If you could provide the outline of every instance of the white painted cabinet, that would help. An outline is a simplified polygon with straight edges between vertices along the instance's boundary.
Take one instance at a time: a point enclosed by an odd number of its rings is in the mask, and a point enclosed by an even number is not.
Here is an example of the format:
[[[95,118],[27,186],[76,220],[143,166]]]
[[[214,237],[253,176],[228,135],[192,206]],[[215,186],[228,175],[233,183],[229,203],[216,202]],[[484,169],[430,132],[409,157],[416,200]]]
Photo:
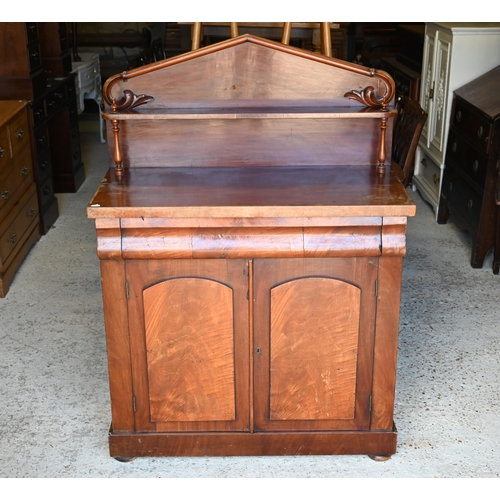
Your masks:
[[[423,198],[431,204],[436,214],[441,190],[442,173],[445,167],[445,156],[449,125],[453,91],[500,64],[500,23],[426,23],[422,70],[422,81],[420,97],[420,105],[429,113],[416,151],[414,176],[412,181],[413,189],[419,191]]]

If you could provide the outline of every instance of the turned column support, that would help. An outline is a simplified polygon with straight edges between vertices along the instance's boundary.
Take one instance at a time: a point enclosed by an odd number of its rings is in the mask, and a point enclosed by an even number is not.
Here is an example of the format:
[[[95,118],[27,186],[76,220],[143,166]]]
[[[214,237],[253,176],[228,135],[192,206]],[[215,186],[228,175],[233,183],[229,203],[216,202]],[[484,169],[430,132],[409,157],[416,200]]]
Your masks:
[[[381,130],[379,147],[378,154],[378,158],[377,173],[383,175],[386,171],[386,167],[385,162],[387,157],[386,146],[386,132],[388,120],[388,117],[384,117],[380,119],[380,130]]]
[[[118,177],[122,176],[124,172],[122,163],[123,161],[123,156],[121,148],[120,140],[119,135],[119,121],[115,119],[111,121],[114,140],[114,156],[113,156],[115,164],[115,173]]]

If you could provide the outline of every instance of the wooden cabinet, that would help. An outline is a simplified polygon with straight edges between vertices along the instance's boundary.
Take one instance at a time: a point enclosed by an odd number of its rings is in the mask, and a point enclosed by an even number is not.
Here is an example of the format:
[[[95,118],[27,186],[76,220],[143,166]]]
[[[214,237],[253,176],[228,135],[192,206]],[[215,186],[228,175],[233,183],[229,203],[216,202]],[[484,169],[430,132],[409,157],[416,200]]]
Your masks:
[[[438,222],[446,223],[450,210],[455,219],[469,230],[473,237],[471,260],[472,267],[482,267],[489,251],[495,247],[496,229],[496,210],[494,193],[499,169],[500,131],[500,100],[497,96],[497,88],[500,77],[500,66],[497,67],[455,91],[452,109],[443,183],[438,214]],[[499,270],[498,249],[495,249],[493,268],[495,275]]]
[[[391,151],[394,82],[385,74],[250,35],[245,35],[114,77],[103,87],[111,167],[88,206],[88,217],[95,219],[102,282],[113,422],[109,438],[111,457],[180,455],[369,454],[385,460],[396,451],[396,433],[393,420],[400,290],[407,218],[416,211],[396,172],[390,171],[384,151]],[[134,110],[116,108],[117,102],[135,105]]]
[[[38,28],[38,23],[0,22],[0,99],[33,99],[40,96],[44,92],[46,85],[46,79],[42,64],[42,60]]]
[[[72,69],[71,62],[71,56],[69,48],[67,27],[65,22],[40,22],[38,26],[40,43],[42,55],[42,65],[51,77],[63,77],[68,76]]]
[[[28,103],[24,101],[0,101],[0,297],[5,297],[16,272],[19,266],[31,248],[40,237],[37,193],[34,177],[31,152],[31,128],[26,107]]]
[[[46,233],[57,219],[59,214],[55,192],[76,192],[84,180],[84,170],[80,150],[76,99],[75,76],[68,73],[67,62],[69,55],[65,33],[65,23],[25,23],[8,22],[0,24],[0,99],[22,99],[29,100],[32,115],[30,120],[33,125],[35,180],[37,185],[42,234]],[[46,78],[45,73],[46,69],[50,74],[50,78]]]
[[[422,69],[422,81],[420,95],[420,104],[428,114],[428,118],[424,126],[416,153],[414,176],[412,182],[413,188],[418,190],[424,199],[431,204],[437,216],[437,212],[442,183],[442,173],[445,167],[444,160],[447,144],[453,91],[500,64],[500,23],[427,23],[424,42],[424,51]]]

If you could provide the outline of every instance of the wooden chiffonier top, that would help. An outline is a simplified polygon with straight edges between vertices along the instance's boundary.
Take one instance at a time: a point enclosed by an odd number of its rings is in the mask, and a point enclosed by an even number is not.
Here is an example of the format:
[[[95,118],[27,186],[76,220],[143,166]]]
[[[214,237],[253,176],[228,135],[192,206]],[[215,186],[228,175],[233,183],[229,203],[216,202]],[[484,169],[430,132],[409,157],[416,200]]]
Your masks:
[[[114,127],[107,127],[111,169],[89,205],[87,214],[92,218],[289,218],[303,222],[305,218],[351,216],[355,217],[412,216],[415,212],[414,205],[402,186],[384,165],[390,165],[394,85],[388,74],[248,35],[243,36],[162,61],[110,78],[104,86],[105,109],[104,116]]]

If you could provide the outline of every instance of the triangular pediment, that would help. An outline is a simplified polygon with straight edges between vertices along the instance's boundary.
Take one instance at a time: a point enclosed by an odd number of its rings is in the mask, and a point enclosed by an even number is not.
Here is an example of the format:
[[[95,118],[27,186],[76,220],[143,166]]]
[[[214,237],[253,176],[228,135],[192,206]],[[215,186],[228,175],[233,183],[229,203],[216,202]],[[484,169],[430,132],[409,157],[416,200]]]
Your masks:
[[[242,35],[235,38],[129,71],[109,79],[104,86],[104,96],[107,104],[121,100],[125,91],[129,91],[135,96],[144,95],[152,97],[145,105],[148,109],[191,108],[219,108],[312,106],[317,107],[346,106],[357,107],[367,105],[362,98],[359,102],[346,97],[347,93],[366,93],[366,89],[373,88],[372,95],[384,105],[392,99],[390,77],[384,73],[251,35]]]

